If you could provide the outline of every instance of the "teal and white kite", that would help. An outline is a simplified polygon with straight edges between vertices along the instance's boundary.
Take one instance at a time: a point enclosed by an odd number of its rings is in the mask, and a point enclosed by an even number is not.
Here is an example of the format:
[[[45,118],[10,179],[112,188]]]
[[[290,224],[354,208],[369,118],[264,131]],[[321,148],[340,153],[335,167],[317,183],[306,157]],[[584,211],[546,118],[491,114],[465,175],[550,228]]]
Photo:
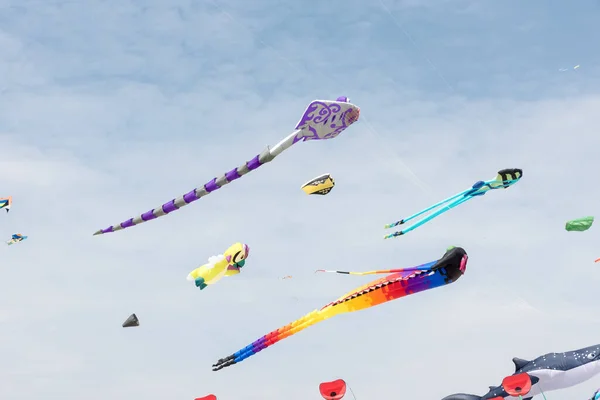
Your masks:
[[[403,230],[384,236],[384,239],[392,238],[403,235],[413,230],[455,207],[468,201],[478,196],[482,196],[490,190],[502,188],[506,189],[519,181],[523,175],[522,169],[504,169],[500,171],[495,179],[487,181],[478,181],[472,187],[433,205],[419,212],[399,221],[385,225],[385,229],[391,228],[397,226],[402,225],[422,215],[439,207],[445,206]]]

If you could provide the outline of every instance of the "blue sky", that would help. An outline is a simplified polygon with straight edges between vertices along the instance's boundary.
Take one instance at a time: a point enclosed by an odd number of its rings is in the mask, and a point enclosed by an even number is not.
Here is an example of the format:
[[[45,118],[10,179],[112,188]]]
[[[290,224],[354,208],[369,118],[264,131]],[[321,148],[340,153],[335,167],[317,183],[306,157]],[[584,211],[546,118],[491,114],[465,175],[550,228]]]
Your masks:
[[[0,399],[190,399],[212,393],[225,400],[318,399],[318,382],[343,377],[360,399],[390,398],[437,399],[456,392],[482,394],[512,371],[511,357],[532,358],[546,352],[571,350],[600,342],[596,302],[600,273],[592,261],[599,256],[597,226],[584,233],[565,233],[565,220],[596,214],[600,108],[598,1],[488,1],[448,0],[295,2],[156,0],[56,1],[0,0],[0,196],[13,195],[13,210],[0,218],[0,234],[25,233],[29,241],[2,249],[0,257]],[[210,364],[363,283],[369,278],[313,275],[316,268],[360,270],[409,266],[437,259],[451,243],[464,247],[471,257],[466,275],[455,284],[319,324],[234,367],[213,374]],[[333,141],[298,144],[265,167],[170,216],[113,234],[93,238],[92,232],[155,207],[246,161],[291,132],[309,101],[346,95],[361,108],[361,120]],[[397,240],[382,241],[383,226],[509,167],[524,168],[524,179],[510,190],[488,194]],[[236,241],[248,242],[252,250],[245,272],[201,293],[185,280],[187,273]],[[305,197],[298,186],[323,172],[331,172],[338,184],[327,197]],[[551,400],[588,398],[600,383],[600,377],[569,390],[547,394]],[[140,328],[124,329],[119,325],[134,311],[141,320]]]

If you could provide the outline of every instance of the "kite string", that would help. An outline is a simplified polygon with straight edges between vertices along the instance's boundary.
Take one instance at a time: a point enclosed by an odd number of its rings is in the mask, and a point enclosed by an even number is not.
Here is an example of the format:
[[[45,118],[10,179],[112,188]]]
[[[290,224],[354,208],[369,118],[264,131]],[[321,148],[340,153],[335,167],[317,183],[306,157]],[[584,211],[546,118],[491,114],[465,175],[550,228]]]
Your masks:
[[[430,196],[434,196],[431,186],[426,183],[416,175],[412,169],[392,150],[390,146],[384,146],[381,140],[374,140],[382,150],[390,155],[398,161],[398,162],[405,171],[408,172],[408,177],[413,183]],[[366,126],[368,132],[373,135],[374,139],[381,139],[381,134],[375,129],[366,116],[362,115],[361,120]]]
[[[539,383],[538,381],[538,385],[540,388],[540,394],[543,396],[544,400],[547,400],[545,395],[543,389]]]
[[[354,400],[357,400],[355,395],[351,387],[348,385],[348,389],[349,388]]]
[[[262,40],[252,29],[241,22],[226,11],[219,5],[218,0],[211,0],[215,7],[217,8],[233,22],[250,32],[259,42],[276,53],[279,58],[283,60],[295,70],[305,77],[309,75],[310,71],[306,70],[303,71],[297,67],[297,65],[283,55],[276,49]],[[400,157],[391,150],[391,146],[383,146],[388,153],[398,160],[403,169],[407,171],[410,179],[413,183],[426,193],[431,196],[433,192],[430,186],[420,179],[407,165]],[[381,140],[383,135],[379,134],[375,129],[368,121],[366,117],[362,115],[360,120],[364,121],[370,131],[376,138],[378,135]],[[338,78],[334,76],[333,77],[320,70],[321,75],[328,77],[331,80],[339,82]]]
[[[219,11],[225,15],[233,22],[239,26],[253,34],[254,37],[264,46],[274,51],[278,57],[284,61],[301,75],[306,75],[306,71],[303,71],[296,66],[293,62],[284,56],[272,46],[263,41],[252,29],[241,22],[226,11],[219,5],[218,0],[211,0],[215,7],[219,9]]]
[[[435,72],[438,76],[446,85],[452,93],[457,95],[459,94],[455,89],[445,77],[430,58],[422,51],[420,47],[408,32],[402,25],[398,20],[392,13],[390,9],[386,6],[383,0],[379,0],[382,7],[387,13],[390,17],[392,21],[400,30],[406,37],[414,47],[419,53],[423,59],[425,59],[430,66]],[[479,113],[476,113],[473,119],[477,121],[484,130],[486,126],[482,119],[480,118]]]
[[[394,16],[390,10],[385,4],[383,0],[379,0],[382,7],[387,13],[390,17],[394,23],[401,31],[414,47],[427,62],[430,66],[435,72],[438,76],[448,87],[452,92],[456,92],[454,88],[444,76],[431,59],[424,54],[419,46],[416,42],[412,37],[402,25]]]

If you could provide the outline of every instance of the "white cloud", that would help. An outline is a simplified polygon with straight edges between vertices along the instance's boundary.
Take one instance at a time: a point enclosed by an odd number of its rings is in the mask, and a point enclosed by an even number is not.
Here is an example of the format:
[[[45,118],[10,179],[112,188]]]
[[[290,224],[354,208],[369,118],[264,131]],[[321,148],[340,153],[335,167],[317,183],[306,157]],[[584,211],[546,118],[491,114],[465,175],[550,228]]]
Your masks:
[[[21,231],[29,240],[2,250],[0,290],[0,355],[0,398],[21,399],[192,398],[210,393],[232,399],[318,398],[317,383],[343,376],[360,398],[440,398],[455,392],[482,393],[512,371],[511,357],[532,358],[546,352],[568,350],[596,343],[599,324],[594,308],[598,280],[596,226],[584,234],[564,232],[565,220],[595,213],[599,116],[598,74],[592,53],[578,75],[555,74],[556,48],[540,44],[534,53],[516,32],[528,18],[496,4],[497,21],[483,29],[491,3],[471,12],[481,18],[459,28],[462,14],[449,13],[444,22],[435,8],[390,3],[419,45],[413,47],[380,7],[355,1],[341,8],[332,3],[285,7],[267,2],[218,2],[219,7],[180,0],[168,4],[110,1],[93,4],[0,1],[0,195],[13,195],[13,210],[0,218],[2,236]],[[463,246],[471,256],[466,275],[455,284],[318,324],[231,368],[213,374],[210,364],[354,288],[369,279],[314,273],[317,268],[361,270],[414,265],[436,259],[450,243]],[[93,238],[92,232],[151,209],[244,162],[291,131],[309,100],[347,95],[361,107],[361,120],[333,141],[299,144],[266,166],[172,215],[116,233]],[[473,200],[401,238],[383,241],[383,225],[411,214],[507,167],[523,167],[525,176],[516,186]],[[238,239],[252,246],[245,272],[201,293],[184,279],[191,270]],[[332,173],[338,185],[326,198],[306,197],[298,186],[322,172]],[[594,381],[548,395],[548,399],[591,397]],[[530,28],[538,39],[558,16],[543,16]],[[134,311],[142,321],[139,328],[123,329],[119,324]],[[454,87],[453,93],[426,63],[429,57]],[[442,47],[454,42],[454,54]],[[581,30],[591,29],[584,18]]]

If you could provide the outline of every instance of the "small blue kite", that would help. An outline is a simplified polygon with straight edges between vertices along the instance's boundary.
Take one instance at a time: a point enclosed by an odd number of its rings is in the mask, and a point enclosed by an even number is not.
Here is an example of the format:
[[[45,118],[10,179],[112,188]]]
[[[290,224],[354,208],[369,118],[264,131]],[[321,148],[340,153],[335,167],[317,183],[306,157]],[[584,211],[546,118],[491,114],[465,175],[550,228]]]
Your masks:
[[[9,246],[16,243],[20,242],[28,238],[28,236],[25,236],[19,233],[15,234],[13,234],[11,240],[10,240],[6,242]]]
[[[504,169],[500,171],[495,179],[487,181],[478,181],[472,187],[446,199],[431,206],[409,217],[393,223],[385,225],[385,229],[391,228],[397,226],[402,225],[434,209],[444,205],[444,207],[438,210],[421,220],[403,230],[384,236],[384,239],[392,238],[403,235],[413,230],[455,207],[472,199],[478,196],[482,196],[490,190],[502,188],[506,189],[519,181],[523,175],[522,169]]]

